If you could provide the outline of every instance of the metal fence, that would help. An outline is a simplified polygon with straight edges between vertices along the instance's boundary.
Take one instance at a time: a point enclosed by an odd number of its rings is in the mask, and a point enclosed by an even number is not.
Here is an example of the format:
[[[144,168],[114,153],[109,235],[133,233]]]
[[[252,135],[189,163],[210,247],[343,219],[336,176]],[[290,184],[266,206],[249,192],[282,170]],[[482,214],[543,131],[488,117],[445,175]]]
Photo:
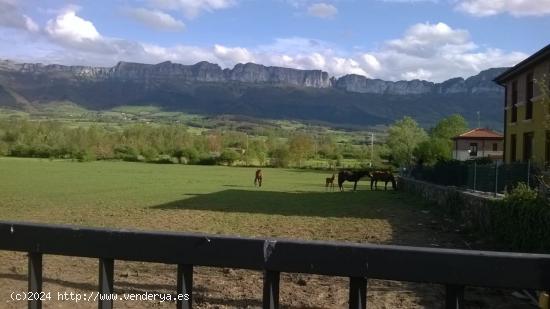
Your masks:
[[[153,232],[85,228],[70,226],[48,225],[0,221],[0,250],[28,252],[28,288],[30,293],[42,293],[42,254],[98,258],[99,275],[98,292],[104,294],[113,294],[114,260],[123,260],[165,263],[178,265],[176,275],[177,280],[176,293],[189,295],[188,299],[178,300],[176,308],[192,308],[193,290],[193,266],[225,267],[255,270],[264,272],[263,291],[263,308],[279,308],[280,272],[349,277],[349,308],[366,309],[367,279],[378,279],[442,284],[446,287],[445,308],[464,308],[464,286],[474,286],[529,289],[544,291],[550,290],[550,255],[463,250],[313,241],[245,238],[183,233]],[[113,308],[113,299],[103,299],[98,302],[98,308]],[[28,308],[41,308],[40,297],[28,301]]]
[[[518,183],[522,182],[532,187],[536,187],[537,183],[535,176],[537,174],[535,169],[529,162],[525,163],[515,163],[505,164],[501,163],[485,164],[479,164],[476,162],[450,162],[443,164],[437,164],[432,167],[417,167],[411,172],[414,178],[448,186],[454,186],[479,191],[500,193],[515,187]]]

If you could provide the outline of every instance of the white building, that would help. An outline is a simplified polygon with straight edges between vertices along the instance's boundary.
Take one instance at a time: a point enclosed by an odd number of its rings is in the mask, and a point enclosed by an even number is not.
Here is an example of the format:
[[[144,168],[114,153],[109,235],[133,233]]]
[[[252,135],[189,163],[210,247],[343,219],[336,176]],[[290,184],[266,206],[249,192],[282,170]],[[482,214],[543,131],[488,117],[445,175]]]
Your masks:
[[[503,154],[503,135],[497,132],[484,128],[476,128],[453,138],[454,143],[453,152],[453,157],[454,159],[463,161],[483,157],[489,157],[495,160],[502,160]]]

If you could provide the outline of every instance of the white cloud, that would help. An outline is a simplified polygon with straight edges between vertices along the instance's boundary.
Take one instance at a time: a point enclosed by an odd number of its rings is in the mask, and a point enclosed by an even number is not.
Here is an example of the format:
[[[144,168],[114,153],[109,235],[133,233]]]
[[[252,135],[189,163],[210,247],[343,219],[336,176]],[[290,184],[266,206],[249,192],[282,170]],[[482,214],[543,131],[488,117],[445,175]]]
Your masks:
[[[217,43],[214,47],[214,54],[218,60],[222,60],[222,64],[229,63],[233,64],[240,63],[253,62],[254,58],[250,52],[246,48],[236,47],[230,48],[232,47],[228,47],[221,45],[217,45]]]
[[[380,70],[381,69],[381,65],[377,58],[373,55],[368,53],[366,53],[362,55],[362,59],[364,62],[368,70],[368,71],[375,72]]]
[[[200,14],[203,10],[209,12],[216,10],[225,9],[237,5],[237,0],[149,0],[149,2],[152,7],[164,9],[169,10],[177,10],[181,11],[189,18],[193,18]]]
[[[62,10],[55,18],[48,21],[44,32],[38,32],[39,41],[17,36],[18,48],[15,52],[11,50],[9,40],[0,39],[0,57],[13,54],[19,59],[26,57],[26,61],[38,61],[47,63],[80,64],[110,66],[119,61],[131,61],[149,63],[157,63],[168,60],[185,64],[191,64],[201,61],[207,61],[216,63],[223,67],[231,67],[238,63],[253,62],[266,65],[290,67],[300,69],[315,69],[327,71],[332,75],[356,74],[389,80],[412,79],[428,79],[434,81],[440,81],[459,76],[465,77],[473,75],[484,69],[502,66],[510,66],[524,59],[527,55],[517,52],[507,52],[493,48],[481,47],[473,42],[467,30],[454,28],[444,23],[421,23],[413,25],[404,31],[402,36],[382,43],[379,48],[372,50],[343,51],[333,44],[321,40],[299,37],[279,38],[267,45],[245,47],[216,44],[204,47],[180,44],[167,47],[154,44],[115,38],[101,34],[92,22],[77,15],[76,8]],[[31,32],[28,28],[24,30],[4,27],[8,36],[13,37],[22,31]],[[28,44],[28,49],[19,47]]]
[[[499,49],[481,48],[471,40],[468,31],[461,29],[454,29],[443,23],[432,24],[428,23],[420,23],[412,26],[407,30],[402,38],[387,41],[383,47],[376,51],[371,52],[381,64],[381,68],[375,75],[394,80],[405,79],[426,78],[435,81],[442,81],[449,78],[460,76],[465,77],[476,74],[480,71],[491,67],[510,66],[524,59],[527,55],[517,52],[507,53]]]
[[[102,38],[92,22],[86,20],[76,15],[76,12],[72,9],[67,9],[67,10],[55,18],[48,21],[45,30],[52,38],[67,42],[82,42],[88,40],[94,41]]]
[[[430,79],[432,77],[432,73],[429,71],[420,68],[415,71],[411,71],[407,72],[401,74],[401,77],[406,80],[411,80],[415,79],[424,80]]]
[[[308,7],[307,11],[309,15],[321,18],[331,18],[335,16],[338,12],[338,10],[334,5],[323,3],[314,3]]]
[[[541,16],[550,14],[550,0],[459,0],[456,8],[469,14],[476,16],[488,16],[506,13],[517,17],[524,16]]]
[[[454,50],[459,49],[465,51],[475,48],[469,37],[469,33],[465,30],[457,29],[453,29],[444,23],[439,23],[435,24],[421,23],[414,25],[407,30],[404,37],[388,41],[387,45],[393,50],[405,53],[411,55],[421,56],[426,55],[430,56],[437,52],[440,48],[452,47]]]
[[[31,32],[35,32],[39,31],[39,27],[33,19],[26,15],[21,13],[17,6],[17,2],[12,0],[0,0],[0,26],[26,30]]]
[[[175,18],[169,14],[156,9],[136,8],[125,8],[124,12],[136,20],[148,26],[158,30],[180,31],[185,29],[185,25],[182,21]]]
[[[436,3],[440,1],[438,0],[377,0],[380,1],[384,2],[399,3],[412,3],[427,2],[431,2]]]

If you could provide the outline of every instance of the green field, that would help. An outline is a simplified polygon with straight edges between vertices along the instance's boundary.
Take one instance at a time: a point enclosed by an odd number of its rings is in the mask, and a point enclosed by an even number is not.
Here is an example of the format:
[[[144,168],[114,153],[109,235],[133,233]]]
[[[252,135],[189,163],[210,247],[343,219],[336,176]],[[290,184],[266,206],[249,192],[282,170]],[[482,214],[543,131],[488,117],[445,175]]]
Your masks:
[[[253,186],[254,168],[206,166],[166,165],[119,162],[97,162],[81,163],[61,160],[0,158],[0,219],[77,224],[81,225],[163,230],[194,231],[213,233],[317,239],[334,239],[355,241],[392,242],[396,232],[416,223],[414,218],[422,208],[422,204],[394,191],[378,192],[367,190],[368,181],[360,182],[357,192],[350,192],[351,184],[346,184],[347,192],[326,192],[324,183],[329,174],[301,170],[279,169],[264,169],[264,186],[258,189]]]
[[[287,169],[263,169],[264,186],[258,189],[253,186],[254,169],[233,167],[174,165],[98,161],[83,163],[59,160],[0,158],[0,220],[28,221],[149,230],[189,231],[248,236],[335,240],[358,242],[446,247],[464,247],[463,239],[428,206],[412,197],[396,191],[371,191],[367,187],[368,181],[360,182],[357,192],[351,192],[351,183],[346,185],[347,192],[325,192],[324,184],[327,173]],[[196,267],[194,277],[196,308],[248,308],[261,306],[261,272]],[[289,274],[283,274],[281,280],[281,302],[285,308],[346,308],[348,299],[347,280],[342,278]],[[97,260],[91,259],[44,255],[44,291],[58,292],[73,291],[88,293],[97,289]],[[442,306],[443,291],[437,286],[369,280],[369,306],[376,308],[433,308]],[[117,261],[115,269],[115,290],[119,292],[150,292],[173,293],[175,286],[175,265]],[[8,300],[10,290],[24,291],[26,287],[27,261],[24,253],[0,251],[0,285],[11,289],[0,289],[0,300]],[[492,307],[519,302],[498,292],[471,290],[468,295],[475,303],[488,303]],[[114,307],[129,308],[171,308],[174,304],[140,303],[138,307],[127,302],[117,302]],[[74,303],[51,301],[56,308],[74,308]],[[4,308],[20,308],[23,303],[4,301]],[[97,303],[79,303],[79,308],[97,308]]]

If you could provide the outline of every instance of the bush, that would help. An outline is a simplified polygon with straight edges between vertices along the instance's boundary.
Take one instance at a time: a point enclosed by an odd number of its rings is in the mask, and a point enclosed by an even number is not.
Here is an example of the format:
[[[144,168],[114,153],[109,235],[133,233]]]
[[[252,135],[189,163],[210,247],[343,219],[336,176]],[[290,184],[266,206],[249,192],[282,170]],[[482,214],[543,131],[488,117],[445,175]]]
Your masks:
[[[493,208],[491,213],[492,229],[496,239],[504,244],[510,249],[522,251],[545,252],[550,252],[550,230],[547,223],[550,222],[550,206],[545,200],[537,198],[537,192],[529,188],[526,184],[521,183],[502,200],[496,203]]]
[[[173,151],[173,157],[177,158],[179,163],[196,163],[199,159],[199,155],[198,151],[194,148],[185,148],[183,149],[177,149]]]
[[[290,162],[290,155],[289,150],[283,147],[282,147],[274,149],[271,153],[271,160],[270,162],[272,166],[277,167],[288,167]]]
[[[481,157],[471,160],[467,161],[468,163],[473,164],[474,162],[479,165],[483,165],[494,164],[493,160],[491,158],[487,157]]]
[[[159,155],[158,157],[151,161],[150,162],[158,164],[171,164],[176,163],[178,162],[174,162],[173,158],[171,156],[167,155]]]
[[[199,165],[216,165],[218,162],[218,157],[214,156],[203,156],[205,157],[200,157],[196,163]]]
[[[235,151],[236,150],[229,149],[225,149],[220,155],[218,158],[218,162],[228,164],[226,165],[231,165],[240,158],[240,154]]]
[[[85,150],[84,150],[77,152],[75,155],[75,160],[76,158],[78,162],[88,162],[96,160],[95,154],[93,152]]]
[[[130,146],[126,145],[122,145],[114,147],[114,152],[115,158],[120,159],[124,161],[135,162],[141,161],[140,156],[137,150],[134,148]]]
[[[537,191],[530,188],[527,184],[521,182],[513,189],[512,189],[510,193],[506,195],[505,200],[506,202],[515,204],[534,203],[537,201]]]

